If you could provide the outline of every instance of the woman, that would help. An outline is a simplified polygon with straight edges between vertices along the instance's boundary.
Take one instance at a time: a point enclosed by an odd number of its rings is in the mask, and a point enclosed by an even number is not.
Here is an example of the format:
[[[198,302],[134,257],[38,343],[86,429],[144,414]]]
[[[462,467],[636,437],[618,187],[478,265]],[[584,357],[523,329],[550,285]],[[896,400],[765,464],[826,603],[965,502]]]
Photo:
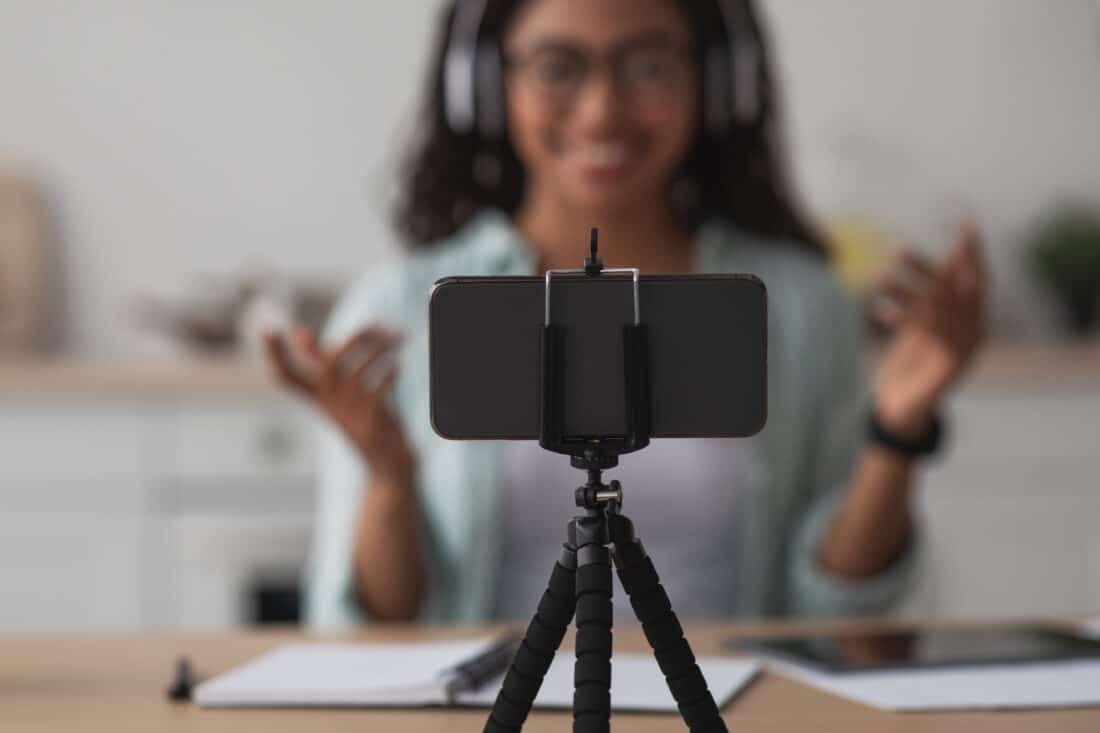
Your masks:
[[[822,245],[797,212],[782,174],[773,79],[756,13],[746,0],[458,0],[448,11],[440,34],[424,115],[397,219],[414,252],[398,266],[369,274],[354,285],[332,317],[322,347],[308,331],[268,338],[271,359],[285,382],[315,404],[328,418],[322,441],[320,503],[307,610],[313,624],[328,627],[374,618],[470,621],[530,614],[558,553],[578,477],[565,461],[528,443],[446,442],[432,433],[428,416],[426,296],[433,281],[447,274],[529,274],[580,264],[588,226],[601,228],[601,253],[608,266],[634,265],[646,273],[708,271],[756,273],[769,288],[769,419],[760,435],[741,441],[657,441],[610,473],[627,487],[628,508],[682,616],[882,613],[901,596],[913,573],[919,538],[910,509],[915,462],[936,435],[935,415],[979,344],[983,277],[974,228],[963,227],[953,253],[938,266],[909,255],[889,285],[883,313],[895,329],[868,391],[863,380],[858,322],[829,275]]]

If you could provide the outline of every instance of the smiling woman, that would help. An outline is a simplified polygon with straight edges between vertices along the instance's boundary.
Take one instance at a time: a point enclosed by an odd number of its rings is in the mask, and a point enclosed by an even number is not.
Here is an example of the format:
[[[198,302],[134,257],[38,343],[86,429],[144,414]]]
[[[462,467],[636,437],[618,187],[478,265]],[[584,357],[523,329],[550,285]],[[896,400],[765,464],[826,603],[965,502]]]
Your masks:
[[[590,211],[589,220],[604,227],[604,247],[612,253],[618,239],[599,212],[632,207],[634,215],[648,211],[664,219],[657,231],[678,238],[719,214],[748,231],[821,252],[819,240],[794,209],[792,195],[784,179],[778,136],[778,107],[764,35],[752,5],[738,0],[559,0],[540,2],[513,0],[473,0],[454,4],[443,22],[420,126],[411,152],[396,221],[410,243],[429,246],[455,233],[479,212],[491,207],[512,216],[552,198],[564,205]],[[638,222],[637,230],[646,231],[650,222]]]
[[[395,267],[369,273],[348,292],[321,340],[300,329],[291,344],[271,334],[271,359],[286,383],[323,411],[320,500],[307,612],[314,625],[335,626],[374,618],[473,621],[522,615],[534,605],[572,502],[573,470],[544,456],[533,443],[447,442],[433,433],[429,422],[426,296],[434,280],[451,275],[527,275],[580,263],[589,226],[599,226],[604,262],[654,272],[749,272],[768,286],[768,424],[759,435],[744,441],[663,440],[625,461],[633,517],[672,565],[661,568],[674,603],[693,616],[882,613],[901,598],[913,573],[920,538],[910,510],[915,462],[936,445],[936,411],[978,347],[984,280],[973,227],[963,228],[956,252],[941,266],[912,257],[892,286],[889,318],[896,332],[866,400],[858,321],[830,275],[820,243],[797,211],[780,162],[776,97],[765,35],[750,0],[457,0],[447,6],[396,219],[415,252]],[[715,322],[715,339],[730,325]],[[674,491],[677,512],[665,509]]]

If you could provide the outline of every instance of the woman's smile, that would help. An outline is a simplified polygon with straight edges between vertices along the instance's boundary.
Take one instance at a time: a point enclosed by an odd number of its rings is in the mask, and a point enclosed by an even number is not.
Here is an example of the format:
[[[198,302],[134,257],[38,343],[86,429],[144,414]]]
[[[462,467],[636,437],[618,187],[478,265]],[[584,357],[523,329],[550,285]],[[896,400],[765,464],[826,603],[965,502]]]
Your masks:
[[[568,169],[574,169],[581,177],[595,181],[620,178],[629,173],[644,157],[644,145],[626,138],[618,138],[607,140],[581,140],[571,144],[566,142],[561,152],[561,160]]]

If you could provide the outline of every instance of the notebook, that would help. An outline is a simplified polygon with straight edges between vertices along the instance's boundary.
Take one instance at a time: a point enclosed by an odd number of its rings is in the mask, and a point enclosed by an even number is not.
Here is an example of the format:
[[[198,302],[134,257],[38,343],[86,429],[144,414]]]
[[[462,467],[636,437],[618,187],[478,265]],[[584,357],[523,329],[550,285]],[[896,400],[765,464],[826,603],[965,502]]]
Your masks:
[[[204,707],[411,707],[452,705],[491,707],[505,673],[501,672],[475,690],[448,695],[449,671],[484,652],[494,643],[493,639],[423,643],[293,643],[282,646],[197,686],[194,700]],[[612,704],[615,711],[677,712],[675,703],[652,654],[616,654],[612,660]],[[760,672],[758,662],[742,658],[699,658],[698,663],[719,706],[726,704]],[[564,649],[556,655],[535,702],[535,708],[571,709],[573,694],[573,651]]]

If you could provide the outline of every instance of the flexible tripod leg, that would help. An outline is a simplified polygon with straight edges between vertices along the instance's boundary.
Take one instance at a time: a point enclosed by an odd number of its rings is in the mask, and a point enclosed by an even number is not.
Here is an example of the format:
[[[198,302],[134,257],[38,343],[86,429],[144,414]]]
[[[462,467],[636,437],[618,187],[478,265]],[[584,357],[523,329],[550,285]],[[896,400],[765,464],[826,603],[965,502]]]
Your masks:
[[[555,565],[545,590],[514,659],[507,672],[484,729],[484,733],[514,733],[522,728],[543,680],[575,611],[575,576],[577,564],[576,550],[572,542],[572,523],[570,529],[570,541],[564,546],[561,558]]]
[[[576,518],[570,526],[577,551],[576,600],[576,659],[574,673],[573,729],[575,733],[607,733],[610,728],[610,695],[613,617],[611,564],[607,520],[602,507],[588,509],[586,516]]]
[[[609,529],[618,575],[675,700],[685,722],[693,733],[727,732],[727,728],[692,651],[651,560],[647,555],[640,541],[634,537],[633,526],[629,519],[617,513],[608,517]]]

